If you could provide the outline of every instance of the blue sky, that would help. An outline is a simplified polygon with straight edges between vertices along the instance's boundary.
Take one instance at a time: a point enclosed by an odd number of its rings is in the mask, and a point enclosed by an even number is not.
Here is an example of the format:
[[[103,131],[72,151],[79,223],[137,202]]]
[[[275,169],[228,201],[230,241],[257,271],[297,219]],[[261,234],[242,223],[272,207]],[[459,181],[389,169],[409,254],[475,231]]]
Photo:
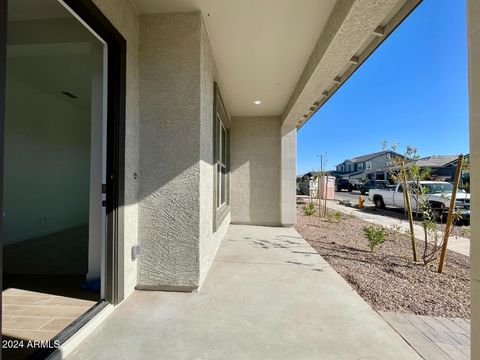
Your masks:
[[[466,24],[466,5],[464,0],[424,0],[417,8],[383,43],[370,57],[309,121],[298,132],[297,175],[320,168],[319,154],[327,154],[327,169],[331,169],[345,159],[381,150],[381,142],[385,140],[391,143],[397,143],[402,153],[408,144],[417,147],[420,156],[468,153],[469,142],[468,117],[468,74]]]

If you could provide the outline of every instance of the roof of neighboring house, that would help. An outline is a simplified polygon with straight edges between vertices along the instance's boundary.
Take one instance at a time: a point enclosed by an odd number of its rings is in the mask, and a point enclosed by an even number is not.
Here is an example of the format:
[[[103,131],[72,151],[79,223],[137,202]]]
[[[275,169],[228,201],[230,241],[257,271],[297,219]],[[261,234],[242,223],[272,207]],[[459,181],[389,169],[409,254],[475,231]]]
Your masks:
[[[389,152],[391,152],[387,150],[383,151],[382,151],[365,155],[356,157],[349,160],[355,163],[359,162],[363,162],[383,155]]]
[[[432,155],[434,156],[425,157],[418,160],[417,163],[420,167],[428,167],[435,168],[442,167],[457,160],[459,155]]]
[[[446,164],[445,165],[445,166],[452,165],[456,165],[456,164],[458,160],[458,155],[454,160]],[[465,154],[467,155],[464,155],[464,161],[468,161],[469,159],[469,154]]]
[[[358,163],[370,160],[372,159],[383,155],[389,153],[395,154],[397,156],[403,156],[403,155],[396,153],[390,150],[386,150],[378,152],[377,152],[364,155],[360,156],[350,159],[345,160],[345,161],[338,165],[340,165],[344,163],[344,162],[349,161],[353,163]]]

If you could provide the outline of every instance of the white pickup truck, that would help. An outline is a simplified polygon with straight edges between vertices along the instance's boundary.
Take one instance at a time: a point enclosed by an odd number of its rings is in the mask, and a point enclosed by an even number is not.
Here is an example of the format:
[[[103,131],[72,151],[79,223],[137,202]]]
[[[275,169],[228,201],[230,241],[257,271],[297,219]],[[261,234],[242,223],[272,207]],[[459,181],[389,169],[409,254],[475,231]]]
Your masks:
[[[453,187],[452,183],[436,181],[420,181],[420,186],[426,196],[421,199],[414,195],[410,195],[410,202],[412,207],[412,211],[417,211],[422,213],[423,203],[428,201],[431,207],[436,213],[437,217],[441,218],[449,209]],[[383,209],[387,207],[405,208],[404,193],[402,184],[398,184],[382,189],[371,189],[369,193],[369,198],[375,205],[375,207]],[[456,196],[456,208],[463,220],[469,220],[470,216],[470,194],[465,193],[463,190],[458,190]]]

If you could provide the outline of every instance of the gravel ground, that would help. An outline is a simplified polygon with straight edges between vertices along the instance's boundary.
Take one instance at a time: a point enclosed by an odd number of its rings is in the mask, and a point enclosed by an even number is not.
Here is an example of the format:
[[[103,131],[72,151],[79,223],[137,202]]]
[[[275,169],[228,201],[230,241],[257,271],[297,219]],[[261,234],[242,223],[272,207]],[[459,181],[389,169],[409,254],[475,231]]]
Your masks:
[[[378,209],[374,207],[365,207],[364,211],[372,213],[402,220],[407,220],[407,217],[402,209],[395,209],[391,208],[387,209]],[[466,238],[471,239],[471,234],[469,225],[458,224],[453,228],[452,235],[454,236],[458,236]],[[414,217],[414,222],[419,225],[423,224],[422,223],[420,214],[419,217]],[[444,228],[446,224],[443,222],[442,224],[438,223],[440,227]]]
[[[363,227],[372,225],[359,219],[344,214],[339,222],[324,220],[315,215],[309,217],[304,215],[299,204],[296,229],[323,258],[377,311],[393,311],[420,315],[470,318],[470,266],[468,257],[448,250],[443,274],[438,274],[436,270],[437,262],[433,262],[428,266],[413,263],[410,239],[404,235],[394,231],[387,230],[387,241],[377,248],[374,254],[370,252],[363,234]],[[417,252],[420,256],[424,244],[417,241]]]

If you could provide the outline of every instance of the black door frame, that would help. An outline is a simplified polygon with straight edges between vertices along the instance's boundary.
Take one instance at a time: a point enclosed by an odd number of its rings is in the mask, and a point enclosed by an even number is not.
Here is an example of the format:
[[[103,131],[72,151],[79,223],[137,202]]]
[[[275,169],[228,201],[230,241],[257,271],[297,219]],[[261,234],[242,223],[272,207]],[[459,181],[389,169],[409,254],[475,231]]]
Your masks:
[[[126,41],[111,23],[101,12],[91,0],[62,0],[66,5],[99,36],[106,42],[108,49],[107,111],[107,157],[106,212],[106,224],[107,232],[106,236],[105,277],[105,301],[115,305],[122,301],[124,297],[124,284],[123,280],[124,268],[124,217],[125,169],[125,118],[126,96]],[[3,192],[4,172],[5,121],[6,67],[8,7],[8,1],[0,0],[0,215],[0,233],[3,234],[4,196]],[[0,245],[0,285],[2,285],[3,269],[2,252],[4,247]]]
[[[107,194],[106,199],[107,226],[106,247],[105,300],[116,305],[124,299],[124,284],[123,280],[124,268],[124,211],[125,171],[125,121],[126,87],[126,41],[123,37],[91,0],[63,0],[68,7],[78,16],[99,36],[105,41],[108,47],[107,116]]]

